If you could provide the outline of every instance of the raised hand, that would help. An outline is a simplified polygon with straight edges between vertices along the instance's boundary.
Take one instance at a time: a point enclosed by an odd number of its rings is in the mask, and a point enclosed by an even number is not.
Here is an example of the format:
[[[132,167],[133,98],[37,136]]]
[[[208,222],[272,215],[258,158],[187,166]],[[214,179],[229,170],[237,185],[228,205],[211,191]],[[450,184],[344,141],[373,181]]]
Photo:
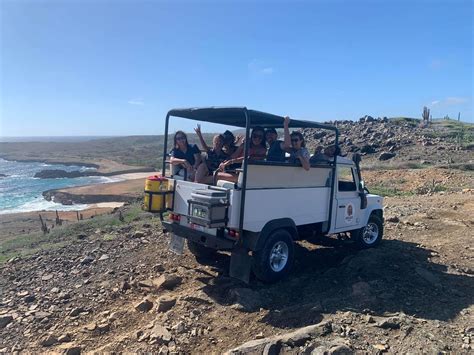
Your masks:
[[[245,137],[243,135],[239,134],[236,136],[235,143],[237,145],[239,145],[243,143],[244,141],[245,143]]]
[[[287,128],[289,124],[291,120],[290,120],[289,116],[285,116],[284,119],[284,124]]]
[[[197,127],[194,129],[197,134],[201,134],[201,128],[200,124],[197,124]]]

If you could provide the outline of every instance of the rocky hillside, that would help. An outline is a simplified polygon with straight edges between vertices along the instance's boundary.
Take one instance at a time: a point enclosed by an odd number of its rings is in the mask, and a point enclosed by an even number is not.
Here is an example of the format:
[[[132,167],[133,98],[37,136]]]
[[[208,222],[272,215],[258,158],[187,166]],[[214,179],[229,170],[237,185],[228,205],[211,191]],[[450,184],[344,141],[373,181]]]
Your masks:
[[[386,203],[385,241],[376,249],[357,251],[348,240],[324,239],[298,243],[296,261],[291,277],[271,286],[254,280],[248,286],[228,276],[229,255],[220,253],[214,260],[198,261],[190,254],[176,256],[167,250],[169,238],[161,232],[159,220],[131,204],[113,213],[64,227],[57,227],[47,236],[33,235],[1,244],[1,255],[11,255],[0,267],[0,353],[23,351],[36,353],[51,352],[70,354],[89,352],[150,352],[162,354],[201,353],[262,354],[325,353],[329,354],[426,352],[431,353],[470,353],[474,339],[473,308],[472,302],[474,273],[472,235],[474,206],[471,192],[441,192],[430,195],[387,198]]]
[[[434,165],[454,165],[470,164],[474,169],[474,125],[450,120],[446,121],[435,121],[425,127],[421,125],[419,120],[402,118],[374,118],[370,116],[366,116],[357,121],[341,121],[325,122],[337,126],[340,131],[340,143],[343,155],[349,155],[353,153],[360,153],[366,163],[373,164],[378,161],[390,161],[378,165],[391,167],[398,166],[402,163],[412,162],[413,164]],[[323,130],[309,129],[303,129],[308,146],[312,149],[320,145],[324,147],[334,143],[335,135]]]

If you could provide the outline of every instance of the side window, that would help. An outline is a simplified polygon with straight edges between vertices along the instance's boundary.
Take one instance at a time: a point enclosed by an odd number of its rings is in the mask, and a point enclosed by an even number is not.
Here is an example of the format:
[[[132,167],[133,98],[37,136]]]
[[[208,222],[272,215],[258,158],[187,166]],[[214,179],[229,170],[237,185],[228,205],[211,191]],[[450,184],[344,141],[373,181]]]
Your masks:
[[[338,169],[338,187],[339,191],[355,191],[357,190],[355,180],[353,175],[352,168],[349,166],[339,166]]]

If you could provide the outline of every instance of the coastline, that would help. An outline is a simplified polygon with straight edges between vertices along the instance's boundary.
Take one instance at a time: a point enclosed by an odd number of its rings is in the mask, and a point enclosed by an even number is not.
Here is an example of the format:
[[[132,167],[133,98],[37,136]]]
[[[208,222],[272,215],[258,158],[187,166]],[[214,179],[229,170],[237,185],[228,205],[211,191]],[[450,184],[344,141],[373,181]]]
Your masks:
[[[43,192],[43,197],[48,201],[52,201],[66,205],[83,204],[91,204],[113,202],[131,202],[142,196],[144,186],[145,178],[150,175],[150,172],[142,173],[133,173],[113,175],[112,177],[120,179],[120,181],[100,184],[94,184],[65,188],[48,190]]]
[[[94,183],[83,185],[64,188],[46,190],[41,193],[44,200],[70,207],[63,210],[58,206],[57,210],[64,213],[80,211],[80,213],[91,210],[102,213],[107,212],[110,208],[110,204],[123,205],[123,203],[133,202],[142,195],[145,177],[155,173],[154,167],[132,166],[126,165],[107,159],[98,159],[93,162],[89,161],[40,159],[13,159],[4,155],[0,155],[1,159],[11,162],[28,163],[38,163],[54,165],[59,165],[85,167],[89,167],[98,169],[89,173],[85,172],[83,177],[94,176],[105,177],[114,179],[118,179],[118,181],[99,183]],[[46,209],[21,211],[17,210],[5,211],[1,212],[2,220],[0,225],[2,227],[4,219],[10,216],[55,212],[55,208],[46,207]],[[78,209],[73,209],[74,205],[78,205]],[[103,172],[97,172],[100,168]]]
[[[111,213],[116,209],[126,204],[140,200],[143,196],[143,191],[146,177],[154,173],[153,172],[145,173],[139,173],[119,174],[113,176],[121,179],[120,181],[107,183],[93,184],[54,190],[50,190],[51,197],[54,197],[54,202],[61,202],[56,200],[61,194],[74,201],[78,201],[69,207],[73,207],[75,204],[88,205],[85,209],[62,211],[58,210],[59,217],[66,223],[75,223],[78,221],[77,217],[82,215],[83,220],[89,219],[99,215]],[[0,239],[15,237],[20,234],[26,234],[39,231],[41,226],[39,218],[40,215],[48,225],[53,225],[56,217],[56,210],[42,210],[40,211],[31,211],[6,213],[1,215],[0,224]]]

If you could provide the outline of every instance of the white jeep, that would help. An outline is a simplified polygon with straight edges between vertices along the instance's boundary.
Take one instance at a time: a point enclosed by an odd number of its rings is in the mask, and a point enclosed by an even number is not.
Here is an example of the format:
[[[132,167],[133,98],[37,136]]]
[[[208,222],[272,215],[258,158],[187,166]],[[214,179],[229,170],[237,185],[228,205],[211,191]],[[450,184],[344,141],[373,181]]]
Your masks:
[[[169,217],[163,221],[163,227],[171,236],[171,249],[180,254],[186,239],[190,251],[198,257],[208,257],[218,250],[231,252],[230,275],[248,283],[252,271],[258,279],[267,282],[274,282],[289,274],[294,258],[294,242],[309,234],[326,235],[349,234],[360,248],[374,247],[381,241],[383,234],[383,197],[369,194],[361,178],[358,161],[338,156],[332,161],[315,164],[307,171],[300,166],[283,162],[258,161],[244,160],[238,172],[238,183],[218,180],[214,186],[187,181],[179,176],[167,176],[171,190],[172,200],[167,207]],[[249,142],[249,134],[252,127],[283,128],[283,117],[244,108],[221,108],[177,109],[169,111],[166,118],[164,154],[166,158],[169,121],[172,116],[239,127],[247,129],[245,142]],[[290,127],[300,128],[304,127],[326,129],[334,133],[337,147],[339,135],[337,127],[306,121],[291,120]],[[166,159],[164,159],[162,175],[167,175]],[[248,157],[246,144],[244,156]]]

